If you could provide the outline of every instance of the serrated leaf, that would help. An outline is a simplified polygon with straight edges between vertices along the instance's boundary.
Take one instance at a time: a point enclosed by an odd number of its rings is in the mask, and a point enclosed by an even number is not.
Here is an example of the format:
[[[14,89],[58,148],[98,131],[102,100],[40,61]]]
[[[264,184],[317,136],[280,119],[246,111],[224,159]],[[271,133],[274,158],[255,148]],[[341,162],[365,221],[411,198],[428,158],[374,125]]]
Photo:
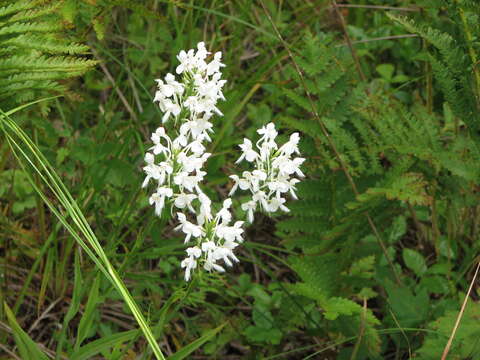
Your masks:
[[[427,271],[427,267],[425,259],[420,253],[412,249],[404,248],[402,252],[402,256],[405,263],[408,268],[413,271],[416,275],[420,277],[422,275]]]

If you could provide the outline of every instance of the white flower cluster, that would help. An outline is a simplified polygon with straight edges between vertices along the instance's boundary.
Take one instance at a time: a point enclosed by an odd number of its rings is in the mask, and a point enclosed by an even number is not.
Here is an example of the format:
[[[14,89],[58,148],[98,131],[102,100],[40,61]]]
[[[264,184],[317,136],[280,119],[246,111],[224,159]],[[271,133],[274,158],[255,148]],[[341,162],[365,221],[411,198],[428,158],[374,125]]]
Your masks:
[[[295,174],[300,177],[304,177],[303,173],[300,169],[300,165],[306,160],[300,157],[292,158],[292,154],[299,154],[298,146],[299,138],[299,133],[293,133],[290,137],[289,141],[279,148],[275,141],[278,134],[273,123],[270,123],[256,131],[262,136],[255,145],[256,149],[254,149],[252,143],[249,139],[245,138],[244,143],[239,145],[241,149],[242,153],[236,164],[244,160],[254,164],[255,168],[252,172],[244,171],[241,177],[234,175],[229,176],[235,183],[230,192],[229,196],[233,195],[239,187],[242,190],[249,190],[252,195],[251,200],[242,204],[242,209],[247,212],[249,223],[253,222],[254,214],[258,205],[267,213],[272,213],[281,210],[289,213],[289,209],[284,205],[286,201],[283,194],[290,193],[293,198],[297,199],[295,192],[295,186],[300,180],[293,177]]]
[[[200,187],[206,173],[202,168],[211,154],[206,152],[205,143],[211,141],[212,125],[209,121],[213,114],[223,115],[216,106],[218,99],[224,100],[222,89],[227,80],[221,80],[221,52],[216,52],[208,64],[206,60],[210,53],[202,42],[197,45],[197,50],[181,51],[177,57],[180,64],[175,70],[182,80],[176,81],[174,74],[167,74],[163,80],[157,80],[158,88],[153,102],[158,102],[163,114],[162,123],[166,123],[173,116],[175,138],[168,135],[164,127],[160,127],[150,136],[153,144],[145,156],[146,166],[142,169],[147,174],[142,186],[146,188],[152,179],[156,184],[156,189],[149,199],[150,204],[155,206],[155,213],[160,216],[164,207],[168,204],[178,209],[177,216],[179,224],[176,228],[185,234],[185,242],[194,245],[186,249],[187,256],[181,263],[181,267],[185,269],[185,280],[189,280],[193,271],[199,263],[207,271],[225,272],[224,267],[220,263],[230,266],[239,261],[233,251],[243,240],[242,236],[244,221],[233,221],[230,209],[232,204],[231,198],[224,199],[223,206],[216,212],[212,210],[212,202]],[[263,210],[270,213],[281,209],[286,211],[284,194],[289,191],[295,199],[295,184],[299,181],[291,176],[295,174],[304,176],[299,167],[305,159],[299,158],[291,159],[292,154],[298,153],[298,133],[292,134],[290,141],[278,149],[275,140],[277,134],[274,125],[271,123],[257,131],[262,136],[256,145],[257,151],[253,149],[251,142],[247,138],[241,146],[243,152],[238,162],[244,159],[255,164],[257,168],[251,172],[244,172],[241,178],[237,176],[231,176],[235,181],[231,194],[239,187],[243,190],[250,190],[253,198],[241,207],[247,211],[249,221],[253,222],[253,215],[258,203]]]

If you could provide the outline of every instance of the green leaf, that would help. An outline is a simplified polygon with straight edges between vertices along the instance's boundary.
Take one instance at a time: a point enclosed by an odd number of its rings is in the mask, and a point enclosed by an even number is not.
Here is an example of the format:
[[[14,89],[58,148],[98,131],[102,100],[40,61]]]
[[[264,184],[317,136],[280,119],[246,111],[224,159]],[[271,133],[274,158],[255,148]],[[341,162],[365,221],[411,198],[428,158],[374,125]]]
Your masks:
[[[452,343],[449,359],[480,359],[480,342],[478,341],[480,334],[480,330],[478,324],[478,319],[480,315],[480,305],[474,301],[469,301]],[[427,338],[418,352],[422,359],[430,360],[439,359],[441,356],[445,345],[455,325],[458,314],[458,310],[447,311],[446,314],[430,324],[429,328],[435,331],[429,332]]]
[[[169,357],[168,356],[168,360],[179,360],[184,359],[193,352],[216,335],[226,324],[225,323],[214,329],[209,330],[201,337],[186,346],[182,348],[174,354]]]
[[[22,359],[49,360],[47,356],[38,348],[38,346],[20,326],[17,321],[13,313],[5,301],[4,306],[6,315],[14,336],[14,339],[20,353]]]
[[[78,328],[75,349],[78,350],[82,342],[88,337],[92,336],[92,328],[96,313],[98,312],[97,305],[100,301],[99,295],[100,275],[98,274],[95,279],[91,289],[84,313],[80,321]]]
[[[418,252],[412,249],[404,248],[402,252],[402,256],[405,263],[407,267],[415,273],[419,277],[424,274],[427,270],[427,266],[424,257]]]
[[[276,328],[263,328],[259,326],[248,326],[244,332],[245,336],[252,342],[262,343],[279,344],[281,340],[282,336],[282,332]]]
[[[130,330],[124,332],[113,334],[94,341],[87,344],[79,348],[69,359],[72,360],[86,360],[90,359],[97,354],[101,352],[109,349],[115,346],[125,342],[130,341],[136,337],[140,334],[140,330]]]
[[[381,64],[376,67],[376,71],[386,80],[389,81],[392,79],[395,68],[392,64]]]
[[[427,291],[421,291],[415,296],[410,289],[405,286],[401,287],[389,281],[384,284],[388,295],[388,302],[395,317],[399,324],[404,327],[416,326],[422,323],[426,318],[430,309],[429,302],[429,297]]]
[[[402,238],[405,234],[407,230],[407,225],[406,220],[404,216],[398,216],[394,221],[391,227],[388,239],[391,244],[395,243],[396,242]]]

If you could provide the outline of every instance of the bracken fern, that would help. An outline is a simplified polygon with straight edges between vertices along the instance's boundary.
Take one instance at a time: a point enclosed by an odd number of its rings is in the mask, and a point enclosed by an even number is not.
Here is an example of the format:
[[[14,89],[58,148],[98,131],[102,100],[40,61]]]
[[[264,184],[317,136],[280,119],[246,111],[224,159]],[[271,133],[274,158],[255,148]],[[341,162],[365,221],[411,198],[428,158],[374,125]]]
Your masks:
[[[4,109],[37,98],[43,93],[63,93],[67,91],[66,87],[61,84],[61,80],[83,74],[95,65],[96,61],[89,59],[86,55],[89,50],[88,46],[68,40],[65,34],[65,27],[57,13],[64,1],[40,0],[28,0],[22,1],[8,0],[0,2],[0,103]]]

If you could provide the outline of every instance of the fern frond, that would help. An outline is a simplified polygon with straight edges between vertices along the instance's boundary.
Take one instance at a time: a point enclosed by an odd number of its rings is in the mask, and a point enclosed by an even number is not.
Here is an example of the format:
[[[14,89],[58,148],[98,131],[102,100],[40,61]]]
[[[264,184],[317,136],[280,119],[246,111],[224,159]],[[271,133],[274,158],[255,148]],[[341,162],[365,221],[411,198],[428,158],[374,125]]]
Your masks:
[[[43,0],[43,1],[35,1],[39,4],[47,3],[48,4],[43,6],[34,8],[30,7],[19,12],[10,18],[8,22],[31,21],[34,19],[47,15],[53,14],[64,2],[63,0],[59,0],[55,1],[47,0],[48,1]]]
[[[3,42],[4,45],[9,46],[13,46],[25,49],[32,49],[46,53],[55,54],[67,54],[71,55],[78,54],[84,54],[89,50],[88,46],[77,43],[66,43],[65,41],[61,41],[52,39],[45,39],[41,37],[33,35],[27,34],[23,34],[7,40]]]
[[[10,4],[0,7],[0,18],[12,14],[25,10],[30,9],[37,5],[38,1],[31,0],[33,1],[23,0],[25,1],[21,1],[11,2]]]
[[[8,75],[27,71],[30,72],[38,72],[47,71],[78,74],[88,70],[91,66],[95,65],[97,61],[80,58],[63,56],[62,58],[57,56],[53,57],[40,56],[36,58],[28,56],[22,55],[0,60],[0,75],[4,74],[8,74]]]
[[[37,23],[16,23],[11,25],[5,26],[0,27],[0,35],[8,35],[25,33],[29,34],[33,32],[40,32],[47,33],[54,32],[58,31],[62,29],[62,25],[58,23],[44,22]]]
[[[2,99],[2,107],[7,104],[7,108],[21,102],[35,98],[35,94],[43,92],[63,92],[67,89],[57,81],[83,74],[94,66],[98,62],[78,55],[87,53],[88,47],[68,39],[62,32],[65,26],[57,14],[57,9],[62,5],[63,1],[41,0],[16,1],[11,0],[0,2],[0,99]]]

